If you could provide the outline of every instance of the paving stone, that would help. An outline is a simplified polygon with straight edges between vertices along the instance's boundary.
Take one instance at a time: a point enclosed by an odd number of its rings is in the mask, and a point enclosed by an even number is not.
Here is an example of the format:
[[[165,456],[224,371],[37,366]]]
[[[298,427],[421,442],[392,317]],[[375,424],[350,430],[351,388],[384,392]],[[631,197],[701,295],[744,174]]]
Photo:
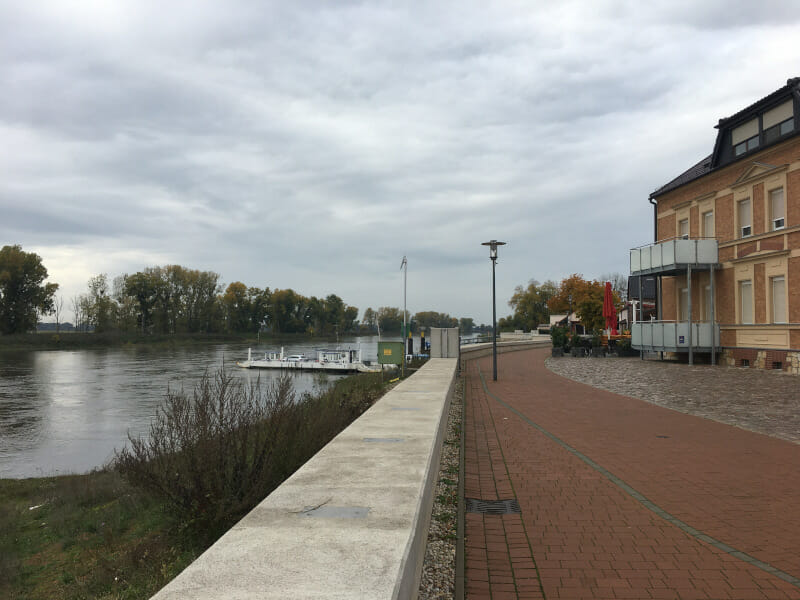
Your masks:
[[[548,366],[564,361],[594,369],[583,381],[601,382],[604,375],[606,387],[621,390],[620,380],[629,382],[624,396],[563,378],[545,367],[546,350],[507,353],[498,360],[498,382],[491,382],[491,357],[469,361],[466,370],[466,481],[475,493],[497,494],[498,489],[513,489],[522,511],[518,517],[532,554],[530,563],[511,549],[521,547],[519,529],[486,530],[488,520],[467,520],[467,591],[469,596],[471,572],[479,573],[503,567],[502,575],[513,579],[517,598],[523,597],[519,581],[540,581],[539,595],[549,598],[725,598],[780,597],[800,599],[800,585],[788,582],[752,563],[769,564],[791,577],[800,577],[800,453],[796,379],[778,373],[660,363],[630,359],[595,361],[569,358],[548,360]],[[492,535],[495,553],[505,554],[491,563],[470,561],[469,541]],[[738,414],[734,428],[719,422],[726,414]],[[744,554],[734,556],[713,544],[719,541]],[[670,394],[685,394],[679,401],[670,401]],[[704,418],[684,414],[691,408]],[[731,378],[727,383],[719,377],[727,372]],[[646,402],[631,396],[637,390]],[[771,437],[751,432],[760,428]]]

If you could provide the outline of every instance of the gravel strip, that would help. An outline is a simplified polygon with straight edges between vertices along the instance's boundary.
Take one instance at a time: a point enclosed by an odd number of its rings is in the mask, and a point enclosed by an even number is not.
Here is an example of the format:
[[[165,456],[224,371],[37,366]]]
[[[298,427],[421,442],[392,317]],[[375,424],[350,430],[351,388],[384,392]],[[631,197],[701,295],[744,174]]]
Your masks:
[[[443,445],[438,479],[435,494],[418,596],[419,600],[453,599],[455,586],[455,568],[457,529],[458,488],[460,441],[463,395],[463,380],[458,380],[449,411],[446,437]]]
[[[635,398],[684,413],[702,417],[800,444],[800,378],[780,371],[705,365],[690,365],[674,361],[644,360],[637,358],[599,358],[547,357],[546,368],[559,375],[598,388]]]

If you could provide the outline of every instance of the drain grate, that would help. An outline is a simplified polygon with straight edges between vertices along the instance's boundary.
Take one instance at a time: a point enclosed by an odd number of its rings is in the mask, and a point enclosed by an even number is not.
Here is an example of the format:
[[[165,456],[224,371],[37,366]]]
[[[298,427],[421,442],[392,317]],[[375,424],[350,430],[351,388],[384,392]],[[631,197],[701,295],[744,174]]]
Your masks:
[[[497,500],[484,500],[469,498],[465,498],[465,506],[466,512],[484,514],[496,515],[513,514],[518,514],[521,512],[517,499]]]

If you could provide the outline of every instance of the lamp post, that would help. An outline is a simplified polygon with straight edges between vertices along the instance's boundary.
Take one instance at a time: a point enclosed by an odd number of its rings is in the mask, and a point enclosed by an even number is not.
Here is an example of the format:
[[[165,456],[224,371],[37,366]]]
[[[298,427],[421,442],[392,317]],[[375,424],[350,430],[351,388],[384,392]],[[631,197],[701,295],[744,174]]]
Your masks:
[[[497,246],[506,245],[506,242],[499,242],[495,240],[490,240],[492,241],[482,243],[482,245],[490,247],[490,259],[492,262],[492,281],[493,325],[492,333],[493,339],[493,380],[497,382],[497,347],[496,343],[497,339],[496,324],[496,298],[495,275],[495,269],[497,257]]]

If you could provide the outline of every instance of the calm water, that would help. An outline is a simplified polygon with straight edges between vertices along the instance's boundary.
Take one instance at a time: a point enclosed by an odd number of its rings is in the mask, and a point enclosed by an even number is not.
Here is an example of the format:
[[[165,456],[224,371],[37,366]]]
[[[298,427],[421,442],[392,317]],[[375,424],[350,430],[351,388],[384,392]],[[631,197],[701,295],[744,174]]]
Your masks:
[[[278,375],[278,371],[238,369],[234,361],[246,359],[248,345],[244,344],[217,344],[174,349],[135,347],[64,351],[25,351],[0,353],[0,478],[31,477],[87,471],[104,464],[126,443],[128,431],[135,435],[146,434],[157,407],[161,404],[168,389],[190,391],[206,369],[212,372],[224,363],[234,376],[267,384]],[[310,373],[292,373],[297,392],[322,390],[341,375]],[[341,346],[355,348],[360,343],[364,360],[375,360],[377,355],[377,337],[343,339]],[[286,352],[312,354],[315,348],[324,347],[326,342],[292,342],[284,342]],[[280,344],[253,347],[253,353],[280,350]]]

